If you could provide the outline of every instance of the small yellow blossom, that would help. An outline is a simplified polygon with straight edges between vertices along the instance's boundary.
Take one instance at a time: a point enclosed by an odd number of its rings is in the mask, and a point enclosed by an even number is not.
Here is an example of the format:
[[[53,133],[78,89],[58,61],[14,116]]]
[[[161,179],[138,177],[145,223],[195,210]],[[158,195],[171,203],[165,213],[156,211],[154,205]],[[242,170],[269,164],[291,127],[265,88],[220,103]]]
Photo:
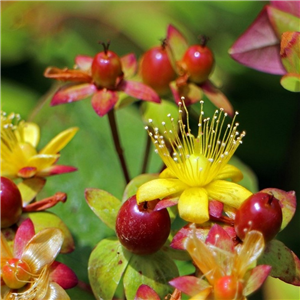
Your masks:
[[[60,133],[47,144],[42,150],[38,151],[36,148],[38,144],[40,136],[40,131],[37,124],[20,120],[20,116],[13,113],[7,115],[3,112],[1,112],[1,172],[2,176],[10,178],[20,178],[43,177],[63,173],[75,171],[77,169],[69,166],[55,165],[60,156],[59,152],[73,137],[79,128],[70,128]]]
[[[216,110],[212,118],[204,118],[203,101],[201,101],[201,111],[199,119],[197,136],[193,135],[189,126],[188,112],[184,104],[183,107],[187,117],[187,126],[183,123],[182,116],[182,105],[180,102],[179,135],[177,132],[176,127],[173,123],[173,129],[169,130],[165,129],[164,136],[159,133],[158,128],[154,128],[154,133],[147,127],[150,136],[155,146],[157,152],[165,164],[167,168],[161,173],[159,178],[148,182],[139,187],[137,194],[137,199],[138,203],[169,197],[179,197],[178,208],[181,218],[189,222],[198,223],[202,223],[209,220],[208,204],[210,199],[218,200],[224,203],[226,207],[239,208],[242,202],[249,197],[252,193],[240,185],[236,183],[241,180],[243,176],[240,170],[234,166],[228,163],[238,147],[242,142],[245,132],[239,133],[237,129],[239,124],[235,123],[236,113],[230,125],[229,123],[224,131],[224,125],[227,114],[222,109]],[[170,144],[171,151],[167,145]]]

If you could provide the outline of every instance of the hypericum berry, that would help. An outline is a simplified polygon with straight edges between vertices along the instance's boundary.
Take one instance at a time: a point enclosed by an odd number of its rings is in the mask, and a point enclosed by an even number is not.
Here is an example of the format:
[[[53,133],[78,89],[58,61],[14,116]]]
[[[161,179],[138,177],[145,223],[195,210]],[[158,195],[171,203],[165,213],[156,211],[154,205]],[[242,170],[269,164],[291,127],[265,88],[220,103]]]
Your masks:
[[[214,295],[215,295],[214,299],[219,300],[230,300],[234,299],[236,300],[243,299],[243,286],[241,282],[236,278],[233,276],[224,276],[217,280],[214,286]]]
[[[22,213],[22,199],[21,194],[16,184],[11,180],[5,177],[1,177],[1,228],[5,228],[10,226],[16,223],[19,219]]]
[[[103,44],[104,50],[96,55],[93,60],[91,69],[92,71],[92,77],[95,83],[98,87],[105,88],[110,88],[110,89],[114,88],[118,82],[119,77],[121,77],[123,73],[122,70],[122,66],[121,61],[118,55],[112,51],[108,50],[109,44]]]
[[[153,211],[157,201],[153,201],[142,203],[138,205],[136,201],[136,196],[132,196],[122,205],[117,216],[116,225],[116,233],[122,245],[131,252],[142,255],[151,254],[159,250],[164,244],[169,236],[171,223],[167,209],[162,209],[157,211]]]
[[[199,84],[205,82],[208,78],[213,68],[214,64],[214,56],[211,50],[206,45],[207,40],[205,37],[200,45],[193,45],[188,48],[183,57],[181,62],[179,62],[180,69],[182,68],[181,72],[186,72],[189,76],[189,80],[195,83]]]
[[[252,195],[247,199],[243,203],[237,211],[235,218],[235,223],[234,227],[237,235],[242,241],[244,238],[246,233],[251,230],[255,230],[260,231],[263,235],[266,243],[267,242],[273,239],[279,231],[282,223],[282,210],[278,200],[271,194],[266,193],[262,192],[259,192]]]
[[[2,278],[5,283],[9,288],[14,289],[18,289],[22,287],[26,284],[27,284],[31,276],[30,269],[27,263],[17,258],[12,258],[8,260],[7,260],[3,266],[1,266],[2,272]]]
[[[170,82],[175,79],[176,75],[175,71],[172,66],[170,62],[169,58],[167,54],[165,41],[163,41],[161,46],[154,47],[145,52],[142,57],[140,63],[140,74],[144,83],[148,85],[156,91],[161,96],[166,94],[170,91],[169,86]]]

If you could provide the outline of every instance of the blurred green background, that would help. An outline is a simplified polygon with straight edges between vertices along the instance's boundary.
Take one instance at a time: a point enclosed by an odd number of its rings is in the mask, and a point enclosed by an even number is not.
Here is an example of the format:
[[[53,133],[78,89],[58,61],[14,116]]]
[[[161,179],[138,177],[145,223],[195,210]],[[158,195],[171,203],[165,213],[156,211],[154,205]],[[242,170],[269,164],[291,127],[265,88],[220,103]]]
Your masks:
[[[247,134],[237,152],[237,156],[252,169],[258,179],[259,189],[274,187],[288,191],[293,189],[300,196],[300,111],[299,94],[285,91],[279,83],[280,76],[261,73],[238,64],[229,57],[228,50],[237,38],[242,34],[268,2],[258,1],[100,1],[30,2],[1,2],[1,108],[7,112],[19,112],[24,119],[36,121],[41,127],[41,147],[62,130],[76,125],[81,129],[63,151],[60,163],[77,166],[78,172],[49,178],[41,197],[60,191],[68,193],[68,202],[51,209],[64,220],[74,235],[76,250],[71,254],[59,258],[74,269],[81,281],[87,283],[87,260],[92,249],[101,239],[114,233],[103,225],[86,204],[84,197],[84,188],[91,187],[103,189],[121,198],[125,184],[114,149],[109,130],[107,117],[99,118],[94,112],[88,99],[71,104],[49,107],[50,98],[58,84],[42,75],[47,66],[73,67],[75,55],[80,54],[93,56],[102,49],[98,41],[111,41],[111,50],[117,52],[120,56],[133,52],[139,57],[148,49],[160,44],[160,39],[165,37],[168,24],[173,24],[186,36],[191,45],[197,42],[197,36],[202,33],[210,37],[209,45],[215,54],[217,66],[214,75],[222,85],[222,90],[240,113],[238,120],[242,129],[246,130]],[[126,159],[128,163],[131,177],[139,174],[146,138],[139,110],[139,105],[135,104],[117,111],[117,118]],[[299,231],[300,227],[299,209],[291,223],[278,237],[300,257]],[[70,292],[72,299],[93,299],[93,296],[77,288]],[[158,172],[161,162],[152,154],[148,172]],[[272,299],[260,292],[253,295],[250,299]],[[290,300],[299,293],[299,289],[286,296]]]

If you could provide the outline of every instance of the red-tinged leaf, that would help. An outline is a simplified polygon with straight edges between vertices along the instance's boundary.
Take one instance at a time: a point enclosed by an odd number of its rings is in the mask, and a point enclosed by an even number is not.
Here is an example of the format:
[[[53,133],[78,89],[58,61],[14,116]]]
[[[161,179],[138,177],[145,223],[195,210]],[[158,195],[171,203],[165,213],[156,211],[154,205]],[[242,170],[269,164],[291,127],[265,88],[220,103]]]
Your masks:
[[[77,55],[79,56],[76,56],[75,61],[76,64],[80,70],[85,71],[89,74],[90,74],[91,70],[92,60],[93,62],[93,57],[81,55]]]
[[[171,198],[162,200],[157,203],[155,207],[154,211],[158,211],[165,208],[173,206],[178,204],[179,197],[178,199],[178,197],[176,198]]]
[[[300,261],[298,257],[288,248],[281,242],[275,239],[270,241],[267,245],[263,253],[260,257],[258,261],[259,266],[261,264],[268,265],[272,267],[270,274],[273,277],[278,278],[287,283],[295,285],[300,286]]]
[[[119,85],[117,89],[124,92],[130,96],[136,98],[140,100],[151,101],[151,102],[160,103],[160,99],[158,95],[153,89],[146,85],[140,82],[123,80]]]
[[[279,200],[282,211],[283,218],[281,228],[281,230],[284,229],[294,216],[296,209],[297,202],[295,193],[296,192],[292,191],[287,192],[279,189],[273,188],[266,188],[268,189],[264,189],[260,192],[263,192],[273,194],[275,198]]]
[[[231,237],[228,234],[222,227],[216,224],[214,225],[213,225],[208,234],[205,242],[206,244],[210,244],[215,246],[225,251],[226,252],[232,252],[234,248],[234,244]]]
[[[25,207],[23,207],[23,212],[27,212],[40,211],[45,210],[52,207],[56,205],[57,203],[62,202],[64,203],[67,199],[67,195],[66,193],[58,192],[53,196],[49,197],[30,204]]]
[[[52,106],[81,100],[90,96],[96,92],[97,91],[97,87],[93,84],[86,83],[84,84],[73,84],[64,86],[57,91],[54,95],[50,104]]]
[[[280,82],[283,87],[287,90],[293,92],[300,92],[300,74],[296,74],[288,73],[282,77]]]
[[[25,179],[18,184],[18,188],[20,191],[22,197],[23,207],[24,207],[34,200],[34,199],[44,186],[46,182],[45,178],[35,177],[33,178]]]
[[[218,89],[213,85],[213,83],[208,80],[204,83],[200,85],[204,93],[211,102],[218,108],[222,108],[229,114],[227,115],[233,116],[234,112],[233,108],[231,104],[225,95]]]
[[[220,218],[222,215],[224,204],[222,202],[215,200],[210,200],[209,203],[209,215],[216,218]]]
[[[192,233],[194,229],[189,226],[191,225],[186,225],[178,231],[178,232],[174,237],[170,245],[172,248],[181,250],[185,250],[185,242],[187,237]],[[208,227],[203,226],[195,228],[195,233],[198,239],[205,241],[206,238],[210,229],[210,224],[206,226]]]
[[[274,30],[269,18],[267,11],[268,6],[265,6],[258,16],[251,25],[237,40],[229,50],[229,53],[233,59],[242,64],[251,68],[264,72],[274,74],[282,75],[286,73],[286,71],[281,61],[279,53],[280,52],[279,45],[280,41]]]
[[[252,269],[249,277],[243,290],[243,294],[246,296],[251,294],[260,288],[268,276],[272,268],[271,266],[265,265],[259,265]]]
[[[77,168],[71,166],[59,165],[53,165],[48,168],[46,168],[37,173],[39,174],[38,175],[42,177],[48,176],[52,176],[54,175],[67,173],[77,171]]]
[[[135,54],[131,53],[120,58],[121,60],[122,65],[122,69],[124,73],[124,77],[127,78],[133,77],[136,74],[138,66]]]
[[[134,300],[150,300],[148,299],[155,300],[160,300],[160,298],[156,292],[150,287],[148,285],[142,284],[138,289],[135,297]]]
[[[170,60],[174,70],[177,70],[176,62],[181,60],[182,59],[184,54],[188,48],[188,43],[186,39],[183,35],[177,28],[170,24],[167,29],[167,36],[166,41],[167,39],[167,45],[166,49]]]
[[[114,196],[103,190],[92,188],[87,188],[85,191],[85,198],[88,204],[94,213],[110,228],[115,229],[115,225],[118,212],[121,206],[121,201],[114,197]]]
[[[272,7],[274,7],[280,10],[296,16],[299,17],[300,17],[299,1],[287,1],[289,0],[281,1],[276,0],[274,1],[270,1]]]
[[[169,85],[173,95],[174,99],[177,104],[180,102],[184,101],[187,106],[197,102],[203,99],[203,93],[200,87],[192,83],[189,83],[182,86],[178,87],[175,81],[173,81]]]
[[[31,219],[27,218],[22,222],[17,231],[14,240],[14,248],[13,253],[14,251],[14,257],[19,258],[20,258],[26,245],[31,238],[35,235],[35,231],[33,221],[32,223]]]
[[[269,6],[268,5],[267,10],[269,19],[276,34],[279,40],[284,32],[291,31],[299,31],[299,29],[300,19],[297,17],[289,13],[284,12],[273,7]]]
[[[202,279],[198,278],[194,276],[180,276],[182,277],[175,278],[170,281],[169,282],[170,285],[176,288],[186,294],[190,296],[193,296],[197,294],[206,289],[210,289],[212,288],[208,283],[208,282]]]
[[[285,67],[288,73],[295,73],[299,75],[300,75],[300,32],[285,32],[282,34],[281,43],[281,47],[280,54],[283,64]],[[300,24],[300,19],[299,21],[299,26]]]
[[[66,68],[65,69],[61,69],[54,67],[49,67],[45,70],[44,75],[45,77],[53,79],[65,81],[84,82],[91,82],[92,79],[90,75],[86,72],[79,70],[70,70]]]
[[[65,264],[55,261],[51,264],[51,265],[49,269],[50,271],[50,277],[49,275],[50,281],[52,281],[57,283],[64,289],[69,289],[74,287],[77,285],[78,281],[76,274],[67,266]]]
[[[17,172],[18,177],[25,178],[29,178],[33,177],[36,173],[37,172],[37,168],[35,167],[25,167],[21,169]]]
[[[118,92],[105,89],[102,89],[95,94],[93,95],[91,103],[94,110],[101,117],[107,114],[114,107],[118,100]]]

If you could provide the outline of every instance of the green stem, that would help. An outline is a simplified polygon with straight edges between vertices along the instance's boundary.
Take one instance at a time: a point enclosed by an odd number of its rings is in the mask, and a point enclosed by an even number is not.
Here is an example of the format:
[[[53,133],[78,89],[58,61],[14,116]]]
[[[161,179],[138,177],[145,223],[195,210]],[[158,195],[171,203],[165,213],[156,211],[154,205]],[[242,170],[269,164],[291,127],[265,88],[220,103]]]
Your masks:
[[[109,122],[113,139],[116,152],[117,152],[122,169],[123,173],[126,183],[129,183],[130,179],[127,167],[123,153],[123,150],[121,146],[120,141],[119,135],[116,122],[114,111],[114,109],[111,109],[108,114]]]
[[[141,174],[147,173],[146,172],[147,168],[149,159],[150,149],[151,143],[151,139],[147,133],[147,138],[145,150],[144,155],[142,167]]]

